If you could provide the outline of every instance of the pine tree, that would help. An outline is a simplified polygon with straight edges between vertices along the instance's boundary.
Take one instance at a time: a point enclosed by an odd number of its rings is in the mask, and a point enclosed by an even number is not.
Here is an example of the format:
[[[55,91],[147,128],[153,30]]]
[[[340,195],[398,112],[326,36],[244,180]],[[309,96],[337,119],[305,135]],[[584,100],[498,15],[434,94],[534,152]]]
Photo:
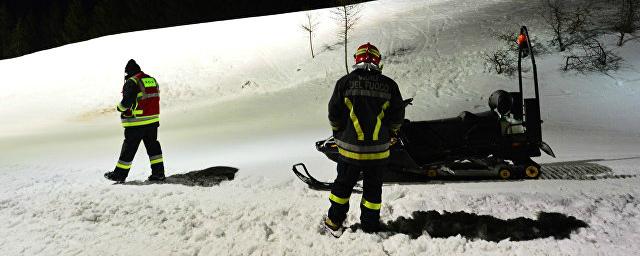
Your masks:
[[[36,37],[36,29],[33,22],[34,20],[34,16],[32,11],[25,16],[19,18],[11,37],[9,44],[9,56],[20,56],[29,53],[33,51],[33,47]]]
[[[92,13],[93,13],[92,19],[91,26],[88,32],[90,37],[93,38],[114,33],[120,32],[121,26],[121,20],[117,16],[115,5],[119,1],[102,0],[98,0],[93,7]]]
[[[85,38],[88,26],[87,23],[87,18],[81,0],[72,0],[70,3],[64,22],[63,37],[65,43],[70,43],[79,41]]]
[[[64,22],[64,15],[63,10],[60,6],[59,1],[52,1],[49,10],[48,8],[47,18],[42,25],[43,29],[47,30],[47,35],[50,46],[57,46],[63,44],[64,40],[63,36],[62,29]]]
[[[9,56],[8,45],[9,47],[9,42],[12,31],[12,23],[10,19],[10,14],[7,9],[6,3],[2,3],[0,6],[0,58],[4,58]]]

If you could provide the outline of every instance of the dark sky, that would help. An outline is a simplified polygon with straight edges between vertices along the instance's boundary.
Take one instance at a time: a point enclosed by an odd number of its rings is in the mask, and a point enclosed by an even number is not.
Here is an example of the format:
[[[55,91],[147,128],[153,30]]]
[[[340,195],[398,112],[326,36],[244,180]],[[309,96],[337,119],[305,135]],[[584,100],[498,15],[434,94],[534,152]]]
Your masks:
[[[307,6],[307,8],[315,8],[332,6],[336,5],[337,0],[253,0],[251,1],[234,1],[244,5],[249,9],[251,5],[261,6],[272,5],[278,5],[278,9],[282,9],[282,6],[290,5],[292,9],[298,9],[302,6]],[[19,13],[21,14],[29,10],[41,11],[41,10],[50,8],[53,3],[57,4],[64,9],[64,7],[68,6],[71,0],[0,0],[0,4],[2,3],[6,4],[8,8],[14,15]],[[197,3],[198,6],[215,6],[219,3],[224,2],[235,2],[233,1],[205,0],[190,1],[191,2]],[[96,0],[79,0],[87,5],[97,2]],[[170,0],[168,1],[184,2],[188,2],[183,0]],[[369,0],[354,0],[360,2],[371,1]],[[167,0],[157,0],[159,3]],[[251,4],[246,4],[246,2],[251,2]],[[137,1],[135,0],[127,0],[130,1]]]
[[[338,0],[0,0],[0,13],[7,13],[0,20],[4,21],[0,26],[0,59],[19,56],[37,51],[107,35],[143,30],[224,20],[259,16],[307,10],[332,7],[337,6]],[[364,2],[369,0],[345,0],[353,2]]]
[[[68,5],[69,0],[0,0],[0,3],[6,3],[9,10],[13,13],[22,13],[28,10],[39,10],[46,9],[50,8],[50,7],[53,2],[57,2],[64,6]],[[89,2],[92,0],[85,0],[85,2]]]

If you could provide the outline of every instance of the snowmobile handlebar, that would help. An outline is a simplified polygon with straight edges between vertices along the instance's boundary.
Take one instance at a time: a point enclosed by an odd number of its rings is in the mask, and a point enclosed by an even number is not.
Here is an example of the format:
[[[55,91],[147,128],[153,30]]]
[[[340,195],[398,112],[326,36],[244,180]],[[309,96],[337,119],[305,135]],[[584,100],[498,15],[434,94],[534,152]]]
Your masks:
[[[412,105],[413,99],[414,98],[410,98],[403,100],[403,108],[405,108],[409,105]]]

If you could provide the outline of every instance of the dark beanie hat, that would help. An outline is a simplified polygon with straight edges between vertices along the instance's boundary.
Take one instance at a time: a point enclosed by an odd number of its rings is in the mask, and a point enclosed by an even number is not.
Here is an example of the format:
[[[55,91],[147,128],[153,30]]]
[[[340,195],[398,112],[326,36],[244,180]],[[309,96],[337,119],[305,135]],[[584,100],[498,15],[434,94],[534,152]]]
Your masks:
[[[139,65],[134,61],[136,60],[130,59],[127,63],[125,67],[125,71],[127,74],[131,74],[131,75],[141,71],[141,69]]]

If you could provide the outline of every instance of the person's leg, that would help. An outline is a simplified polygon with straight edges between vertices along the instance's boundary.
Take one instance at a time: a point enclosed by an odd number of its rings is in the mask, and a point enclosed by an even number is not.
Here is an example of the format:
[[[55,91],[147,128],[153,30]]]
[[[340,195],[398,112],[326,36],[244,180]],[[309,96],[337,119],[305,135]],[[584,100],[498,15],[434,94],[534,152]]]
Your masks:
[[[158,179],[162,180],[165,176],[164,171],[163,157],[161,147],[159,142],[157,139],[157,133],[158,127],[151,127],[146,129],[143,139],[143,141],[149,157],[151,166],[152,174],[148,179]]]
[[[328,217],[332,223],[339,227],[346,218],[347,213],[349,209],[349,199],[353,188],[357,182],[359,177],[360,169],[352,165],[340,162],[337,164],[337,176],[333,184],[329,198],[330,200],[331,206],[328,212]]]
[[[361,214],[360,218],[363,231],[368,232],[377,232],[380,228],[380,214],[382,190],[383,179],[384,171],[386,170],[386,166],[377,166],[373,167],[369,167],[363,171],[363,194],[360,207],[361,209]]]
[[[141,140],[142,140],[143,134],[139,129],[125,128],[124,133],[125,138],[123,142],[119,159],[113,172],[106,173],[105,177],[111,180],[118,181],[124,181],[128,175],[129,171],[131,168],[132,162],[136,153]]]

